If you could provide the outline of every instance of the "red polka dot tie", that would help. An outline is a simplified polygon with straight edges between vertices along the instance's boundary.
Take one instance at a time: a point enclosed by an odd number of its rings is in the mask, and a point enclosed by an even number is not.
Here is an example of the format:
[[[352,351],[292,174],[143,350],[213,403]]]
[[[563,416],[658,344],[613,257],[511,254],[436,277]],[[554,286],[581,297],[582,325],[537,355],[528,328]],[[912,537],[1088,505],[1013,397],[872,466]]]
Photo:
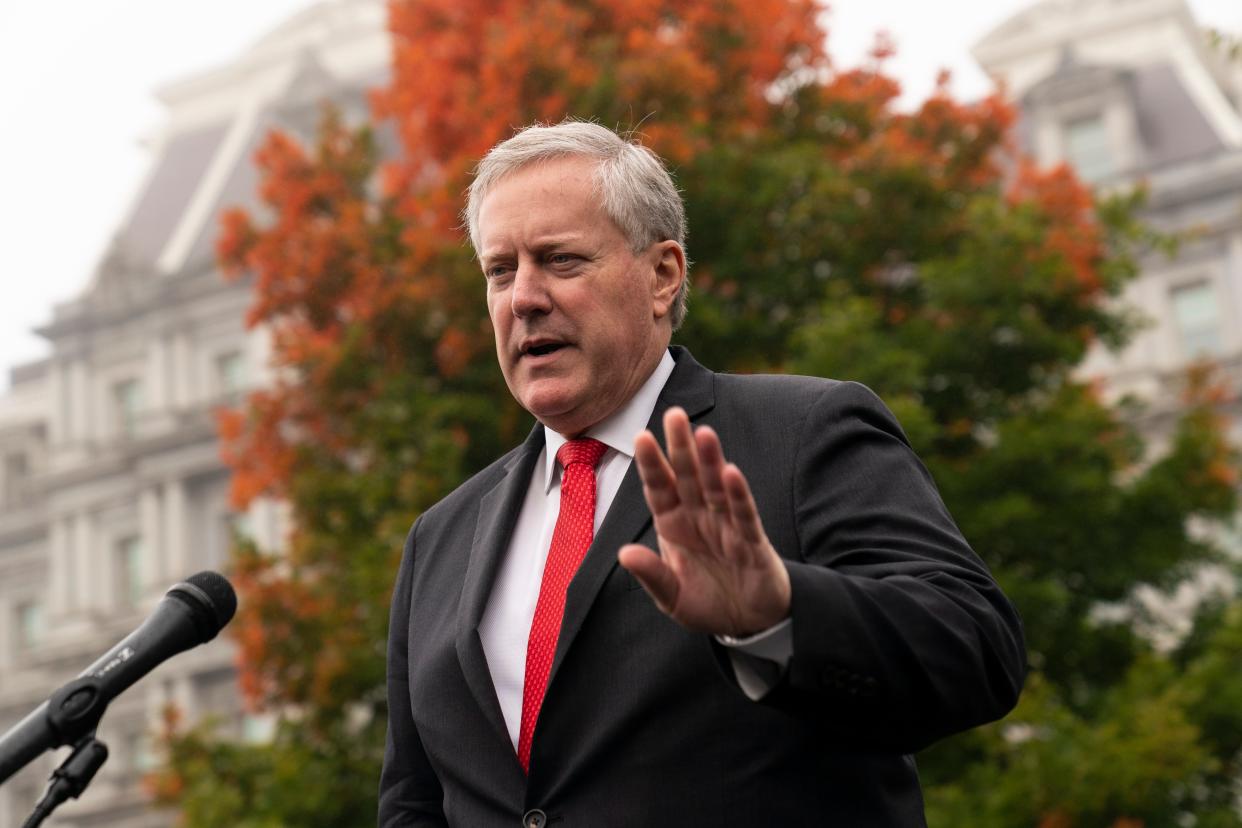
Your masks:
[[[608,447],[597,440],[586,438],[566,442],[556,454],[563,469],[561,483],[560,507],[544,569],[542,581],[528,641],[518,753],[522,768],[528,771],[533,732],[545,693],[561,627],[567,588],[593,539],[596,490],[595,467]]]

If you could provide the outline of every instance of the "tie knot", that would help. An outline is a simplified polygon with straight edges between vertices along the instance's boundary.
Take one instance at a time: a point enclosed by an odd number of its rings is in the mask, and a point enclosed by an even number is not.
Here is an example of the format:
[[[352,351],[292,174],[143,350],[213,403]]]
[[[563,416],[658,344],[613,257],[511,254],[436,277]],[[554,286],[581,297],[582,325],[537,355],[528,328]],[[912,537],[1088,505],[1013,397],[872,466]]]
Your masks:
[[[568,441],[561,446],[557,453],[557,459],[566,470],[571,464],[584,464],[593,469],[597,465],[607,448],[606,444],[591,438],[583,438]]]

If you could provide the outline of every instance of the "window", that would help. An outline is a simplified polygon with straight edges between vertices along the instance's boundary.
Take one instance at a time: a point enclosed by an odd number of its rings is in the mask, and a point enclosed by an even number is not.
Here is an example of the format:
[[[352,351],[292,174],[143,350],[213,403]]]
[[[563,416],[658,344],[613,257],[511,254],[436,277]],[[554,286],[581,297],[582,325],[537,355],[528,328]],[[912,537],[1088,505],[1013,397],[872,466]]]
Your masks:
[[[114,555],[115,565],[115,593],[118,599],[118,606],[131,607],[137,604],[142,596],[142,546],[139,536],[127,536],[116,543]]]
[[[117,383],[113,387],[113,399],[115,416],[118,432],[125,436],[135,436],[137,428],[137,417],[142,404],[140,383],[135,378]]]
[[[4,461],[3,480],[3,504],[7,506],[19,505],[27,494],[25,489],[26,481],[29,476],[29,468],[26,454],[18,452],[7,454]]]
[[[16,620],[17,644],[18,648],[24,650],[33,648],[42,640],[44,632],[44,622],[42,605],[34,600],[16,605]]]
[[[1210,282],[1202,281],[1177,287],[1172,290],[1171,297],[1175,322],[1180,340],[1182,355],[1188,359],[1221,353],[1222,348],[1220,316],[1214,288]]]
[[[243,390],[246,381],[244,356],[238,351],[231,351],[218,356],[215,361],[215,367],[217,386],[222,395],[231,395],[236,394]]]
[[[1105,179],[1116,173],[1114,158],[1110,148],[1106,124],[1101,116],[1097,115],[1068,122],[1065,127],[1065,140],[1067,160],[1071,163],[1082,178],[1089,182],[1097,182]]]

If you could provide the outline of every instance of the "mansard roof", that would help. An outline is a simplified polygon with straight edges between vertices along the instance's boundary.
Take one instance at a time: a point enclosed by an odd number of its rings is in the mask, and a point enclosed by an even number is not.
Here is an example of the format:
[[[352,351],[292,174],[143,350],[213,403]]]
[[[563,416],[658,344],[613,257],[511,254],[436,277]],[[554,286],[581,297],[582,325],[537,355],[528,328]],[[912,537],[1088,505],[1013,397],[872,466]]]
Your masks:
[[[1228,148],[1186,86],[1185,81],[1171,64],[1162,62],[1130,67],[1092,64],[1077,61],[1067,49],[1056,71],[1029,88],[1021,98],[1022,109],[1028,112],[1043,105],[1062,105],[1115,92],[1125,96],[1133,113],[1142,149],[1142,170],[1153,170],[1173,164],[1205,157]]]
[[[364,90],[386,79],[382,0],[324,0],[298,14],[254,44],[237,62],[181,80],[164,88],[159,95],[171,110],[168,124],[152,140],[153,162],[90,283],[76,299],[62,304],[54,311],[55,320],[42,331],[53,336],[72,320],[98,313],[109,319],[124,308],[141,307],[159,293],[161,276],[195,274],[212,266],[221,210],[229,206],[255,207],[258,178],[254,155],[274,127],[306,135],[313,133],[321,101],[329,99],[346,106],[365,107]]]
[[[1040,0],[1002,22],[977,42],[973,50],[977,53],[988,52],[996,48],[1010,48],[1016,43],[1080,37],[1097,28],[1115,29],[1154,18],[1181,15],[1187,20],[1192,19],[1186,0]]]
[[[1140,67],[1133,72],[1133,85],[1136,104],[1136,117],[1144,145],[1145,167],[1152,169],[1201,157],[1226,149],[1226,145],[1205,115],[1171,65],[1160,63]]]

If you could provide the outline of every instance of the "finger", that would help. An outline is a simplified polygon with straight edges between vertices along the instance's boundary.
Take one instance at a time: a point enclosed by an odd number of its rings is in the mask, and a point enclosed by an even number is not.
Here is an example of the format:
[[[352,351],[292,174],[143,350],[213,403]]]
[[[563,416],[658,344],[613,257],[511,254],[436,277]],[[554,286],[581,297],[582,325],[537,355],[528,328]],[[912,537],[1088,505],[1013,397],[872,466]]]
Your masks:
[[[636,544],[629,544],[619,549],[618,562],[635,577],[652,598],[660,610],[669,614],[676,605],[679,592],[679,582],[669,566],[652,550],[644,546]]]
[[[766,538],[758,510],[748,483],[744,475],[736,464],[729,463],[723,468],[722,477],[734,525],[744,541],[756,545],[762,543]]]
[[[700,477],[698,451],[691,429],[690,422],[684,410],[679,407],[672,407],[664,415],[665,438],[668,449],[668,460],[674,473],[677,491],[683,505],[693,508],[701,508],[705,506]]]
[[[643,486],[644,496],[653,515],[661,514],[677,507],[680,502],[676,486],[674,474],[654,436],[650,431],[643,431],[635,438],[635,460]]]
[[[700,476],[704,501],[711,511],[724,514],[729,514],[727,494],[724,487],[723,474],[725,463],[723,452],[718,436],[710,426],[702,426],[694,430],[694,435],[700,463]]]

